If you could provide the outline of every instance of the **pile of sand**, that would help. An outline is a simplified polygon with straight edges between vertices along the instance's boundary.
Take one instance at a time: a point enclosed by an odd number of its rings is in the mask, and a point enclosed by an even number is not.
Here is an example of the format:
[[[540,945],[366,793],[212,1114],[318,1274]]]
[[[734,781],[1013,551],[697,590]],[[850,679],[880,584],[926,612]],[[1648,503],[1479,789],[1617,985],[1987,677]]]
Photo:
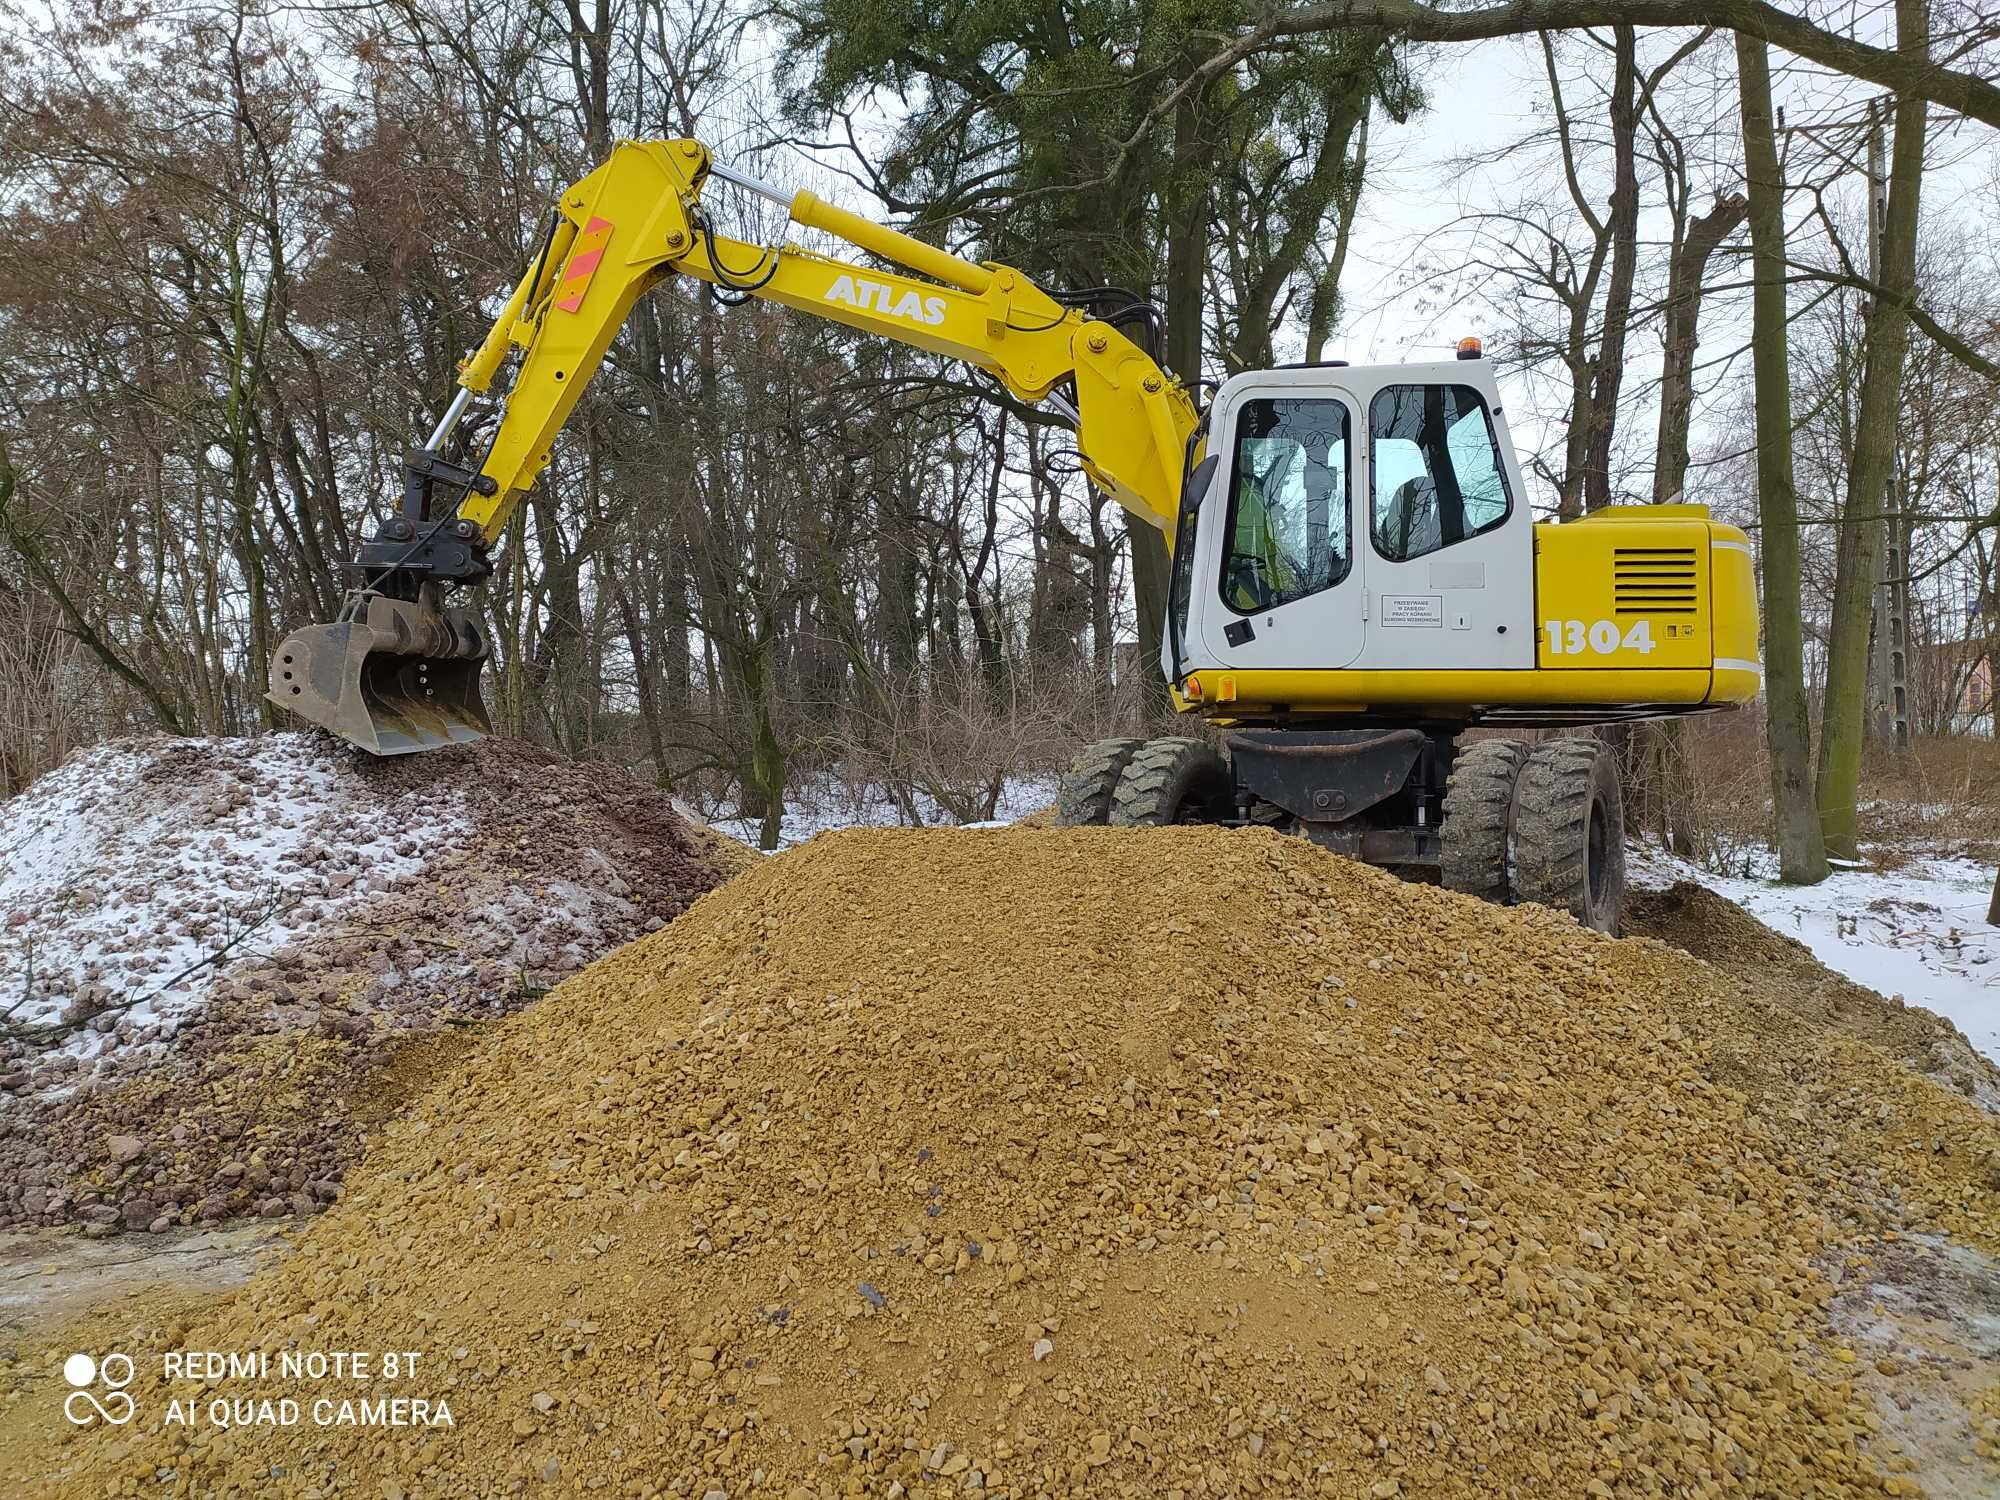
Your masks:
[[[506,741],[382,761],[315,733],[244,739],[141,739],[86,750],[0,809],[0,1225],[83,1221],[97,1233],[309,1209],[331,1198],[370,1121],[399,1103],[405,1080],[379,1080],[381,1065],[402,1040],[457,1021],[513,1011],[606,952],[669,921],[724,876],[715,836],[684,821],[668,797],[615,771]]]
[[[449,1404],[452,1427],[167,1426],[166,1400],[326,1395],[278,1377],[165,1382],[149,1360],[129,1430],[66,1434],[36,1455],[43,1493],[128,1493],[431,1496],[583,1490],[630,1496],[868,1495],[1807,1496],[1915,1493],[1824,1317],[1837,1280],[1881,1238],[1923,1232],[2000,1245],[1995,1121],[1875,1050],[1762,1004],[1721,972],[1649,941],[1612,942],[1541,909],[1502,910],[1396,879],[1266,833],[1177,829],[838,833],[764,863],[497,1028],[384,1133],[294,1254],[194,1320],[132,1333],[140,1348],[255,1351],[420,1350],[418,1373],[365,1390]]]

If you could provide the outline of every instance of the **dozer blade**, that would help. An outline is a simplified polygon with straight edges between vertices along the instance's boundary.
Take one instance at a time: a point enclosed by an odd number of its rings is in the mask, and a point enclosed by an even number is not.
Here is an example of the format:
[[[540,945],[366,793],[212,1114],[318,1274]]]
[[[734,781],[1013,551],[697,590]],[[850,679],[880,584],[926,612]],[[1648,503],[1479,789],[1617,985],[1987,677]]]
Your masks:
[[[295,630],[279,644],[270,673],[270,700],[373,754],[385,756],[418,752],[476,740],[491,734],[491,723],[481,697],[479,680],[489,650],[477,622],[465,613],[368,594],[347,620]]]

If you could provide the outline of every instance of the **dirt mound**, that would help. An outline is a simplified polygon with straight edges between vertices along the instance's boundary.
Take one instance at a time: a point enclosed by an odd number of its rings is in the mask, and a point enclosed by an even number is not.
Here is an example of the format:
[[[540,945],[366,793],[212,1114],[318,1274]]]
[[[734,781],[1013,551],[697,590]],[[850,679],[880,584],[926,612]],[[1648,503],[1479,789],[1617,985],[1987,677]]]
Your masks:
[[[699,814],[688,808],[677,800],[673,806],[684,818],[696,842],[710,862],[730,878],[760,863],[764,856],[760,851],[729,833],[704,823]]]
[[[547,1485],[629,1495],[1510,1495],[1910,1493],[1826,1334],[1827,1265],[1911,1229],[2000,1243],[1995,1122],[1874,1050],[1745,997],[1734,982],[1653,942],[1612,942],[1541,909],[1502,910],[1394,879],[1272,834],[1196,829],[836,833],[760,865],[492,1032],[406,1115],[391,1123],[299,1248],[210,1315],[147,1335],[156,1348],[270,1352],[272,1376],[170,1381],[146,1364],[130,1436],[65,1433],[34,1455],[39,1489],[78,1494],[169,1472],[185,1494],[249,1493],[280,1474],[301,1493],[494,1494]],[[424,1399],[426,1418],[392,1430],[319,1425],[313,1388],[279,1376],[284,1350],[419,1350],[418,1374],[332,1394]],[[298,1398],[297,1426],[166,1424],[166,1399]]]
[[[373,1079],[400,1039],[455,1021],[514,1010],[609,950],[670,920],[723,876],[716,856],[662,795],[606,767],[570,761],[511,741],[381,761],[312,733],[248,740],[147,739],[95,747],[0,808],[0,996],[0,1158],[0,1226],[83,1220],[102,1231],[307,1209],[330,1198],[379,1104]]]
[[[1726,970],[1764,1000],[1820,1025],[1838,1028],[1899,1058],[1992,1111],[2000,1112],[2000,1067],[1977,1051],[1954,1025],[1932,1012],[1877,993],[1824,966],[1806,946],[1772,929],[1735,903],[1693,882],[1681,881],[1666,889],[1629,892],[1625,907],[1625,929],[1632,935],[1653,937]]]

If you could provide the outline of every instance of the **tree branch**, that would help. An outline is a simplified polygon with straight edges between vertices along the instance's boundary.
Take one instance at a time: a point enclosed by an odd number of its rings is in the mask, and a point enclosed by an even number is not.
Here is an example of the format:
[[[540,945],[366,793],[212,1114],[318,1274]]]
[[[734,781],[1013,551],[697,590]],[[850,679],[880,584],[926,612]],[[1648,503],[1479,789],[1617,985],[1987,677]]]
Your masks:
[[[1108,181],[1183,98],[1196,93],[1249,56],[1295,36],[1345,30],[1384,32],[1413,42],[1468,42],[1547,31],[1623,25],[1727,29],[1760,40],[1837,72],[1923,99],[2000,128],[2000,87],[1973,74],[1941,66],[1921,57],[1876,47],[1827,30],[1763,0],[1511,0],[1448,12],[1417,0],[1322,0],[1276,11],[1224,43],[1170,93],[1155,103],[1116,155],[1103,180]]]

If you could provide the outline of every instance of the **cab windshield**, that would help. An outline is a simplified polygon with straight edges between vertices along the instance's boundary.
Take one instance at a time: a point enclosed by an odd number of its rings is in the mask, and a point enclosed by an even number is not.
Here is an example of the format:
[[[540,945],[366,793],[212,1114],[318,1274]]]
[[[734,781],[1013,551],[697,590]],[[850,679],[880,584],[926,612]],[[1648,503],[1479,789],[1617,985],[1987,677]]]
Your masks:
[[[1346,576],[1350,561],[1348,518],[1349,421],[1345,404],[1332,398],[1282,399],[1261,398],[1247,401],[1238,411],[1233,438],[1233,466],[1221,584],[1222,600],[1237,613],[1248,614],[1281,606],[1334,586]]]

